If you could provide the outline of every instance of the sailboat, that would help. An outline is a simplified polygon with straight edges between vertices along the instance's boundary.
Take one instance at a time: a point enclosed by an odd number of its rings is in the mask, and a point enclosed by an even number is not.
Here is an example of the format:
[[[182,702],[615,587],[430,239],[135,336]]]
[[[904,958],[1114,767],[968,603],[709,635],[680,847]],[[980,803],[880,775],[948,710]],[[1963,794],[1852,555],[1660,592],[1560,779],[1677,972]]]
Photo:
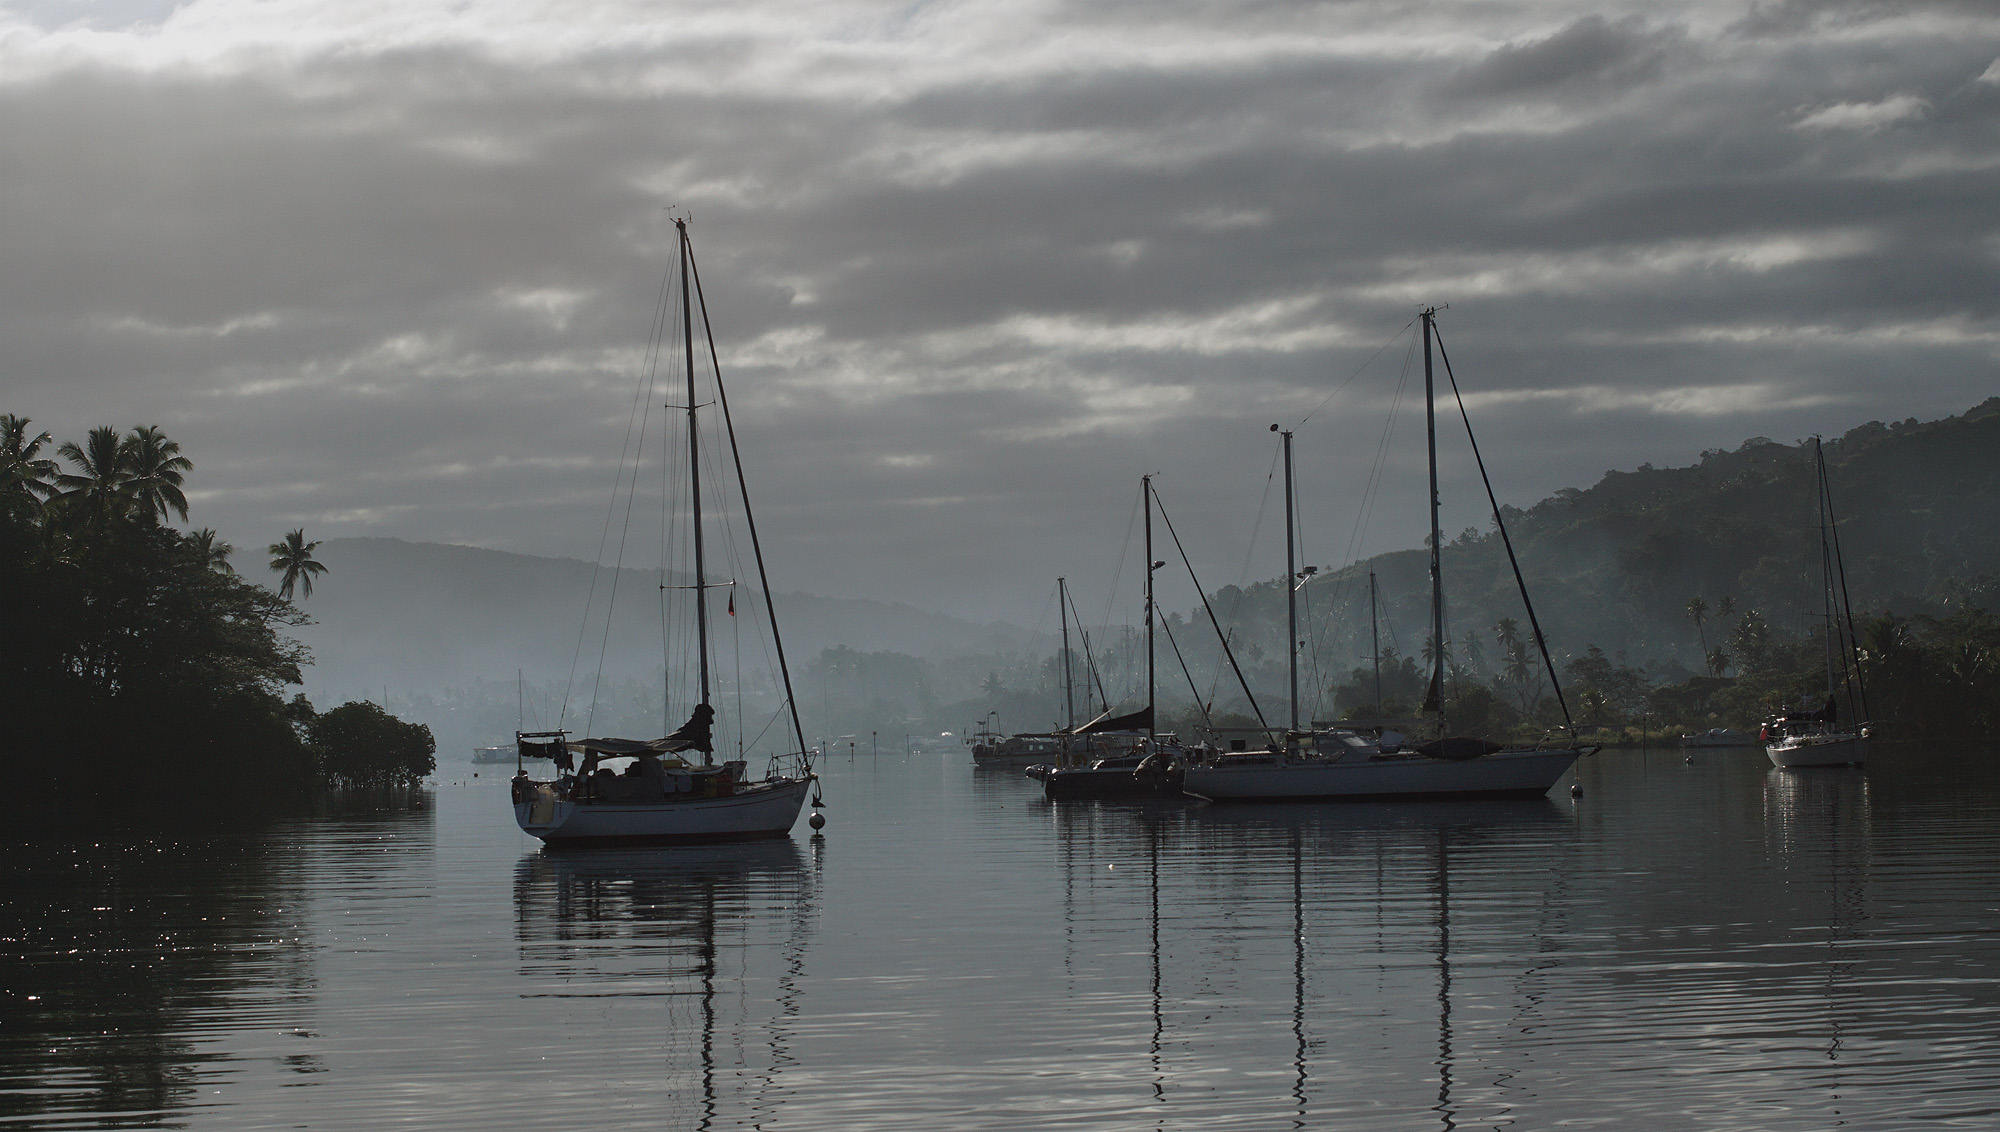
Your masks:
[[[685,724],[664,737],[648,740],[602,737],[571,741],[567,730],[516,733],[517,769],[512,792],[515,816],[520,829],[552,846],[617,846],[741,840],[787,836],[817,781],[799,719],[744,474],[685,218],[676,218],[681,332],[687,383],[684,409],[693,565],[692,582],[698,698]],[[699,411],[703,406],[696,389],[694,301],[698,298],[715,381],[712,405],[720,407],[771,633],[795,751],[771,759],[762,777],[750,778],[747,759],[716,762],[711,674],[714,661],[709,623],[709,591],[731,583],[711,583],[707,568],[702,507]],[[527,758],[554,757],[559,774],[549,782],[530,779],[523,766]],[[815,793],[813,827],[823,824]]]
[[[1142,476],[1146,572],[1144,619],[1147,667],[1147,705],[1141,710],[1115,716],[1108,708],[1094,719],[1069,729],[1069,746],[1060,765],[1042,764],[1028,768],[1028,775],[1041,780],[1048,800],[1131,800],[1158,797],[1180,797],[1183,754],[1174,735],[1163,735],[1156,729],[1154,574],[1165,563],[1154,560],[1152,476]]]
[[[1069,630],[1069,600],[1065,577],[1057,577],[1057,602],[1061,616],[1065,726],[1058,730],[1001,735],[982,720],[979,732],[965,741],[971,748],[975,767],[1025,769],[1033,777],[1040,777],[1033,767],[1060,764],[1071,747],[1077,724],[1073,688]],[[998,718],[995,711],[986,718]]]
[[[1813,438],[1815,494],[1820,536],[1821,582],[1827,686],[1826,700],[1816,708],[1780,716],[1768,721],[1763,732],[1768,757],[1776,767],[1789,768],[1858,765],[1866,761],[1869,745],[1868,711],[1856,640],[1823,450],[1817,437]]]
[[[1369,734],[1338,727],[1301,731],[1298,720],[1296,600],[1288,604],[1289,645],[1292,654],[1291,727],[1284,744],[1266,751],[1225,753],[1185,770],[1183,790],[1211,801],[1317,801],[1461,797],[1533,797],[1545,794],[1579,757],[1598,748],[1578,744],[1571,724],[1566,742],[1532,746],[1508,746],[1473,737],[1447,737],[1443,733],[1444,640],[1433,342],[1444,352],[1435,327],[1435,307],[1420,314],[1424,361],[1431,523],[1430,558],[1433,666],[1422,713],[1439,721],[1439,738],[1410,745],[1395,730]],[[1486,489],[1534,634],[1553,684],[1557,678],[1489,479]],[[1290,432],[1285,434],[1288,571],[1295,571]],[[1568,710],[1557,682],[1555,691],[1568,723]],[[1457,388],[1446,356],[1442,359],[1456,396]],[[1486,480],[1475,440],[1472,451]]]

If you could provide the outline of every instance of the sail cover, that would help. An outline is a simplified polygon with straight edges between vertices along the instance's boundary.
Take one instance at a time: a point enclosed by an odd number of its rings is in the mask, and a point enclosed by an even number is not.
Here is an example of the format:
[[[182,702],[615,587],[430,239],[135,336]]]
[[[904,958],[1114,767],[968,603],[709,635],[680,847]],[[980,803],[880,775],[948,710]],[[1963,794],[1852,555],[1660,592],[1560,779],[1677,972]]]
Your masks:
[[[668,736],[647,745],[654,751],[671,752],[693,750],[713,752],[712,727],[715,712],[710,705],[704,703],[696,706],[689,720],[680,728]]]
[[[1108,711],[1093,720],[1076,728],[1073,734],[1088,734],[1133,731],[1149,731],[1153,724],[1153,713],[1150,707],[1126,715],[1114,716]]]

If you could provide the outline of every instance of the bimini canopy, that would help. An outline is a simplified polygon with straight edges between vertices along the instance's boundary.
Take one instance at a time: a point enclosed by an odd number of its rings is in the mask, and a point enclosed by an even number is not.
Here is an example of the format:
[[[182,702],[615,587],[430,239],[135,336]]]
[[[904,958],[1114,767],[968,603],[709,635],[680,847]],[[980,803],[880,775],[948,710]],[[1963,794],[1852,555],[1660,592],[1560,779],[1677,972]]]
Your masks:
[[[1153,713],[1150,707],[1126,715],[1114,716],[1108,711],[1093,720],[1076,728],[1074,734],[1086,734],[1139,731],[1150,731],[1153,724]]]
[[[605,756],[620,756],[657,753],[658,748],[653,745],[656,741],[644,741],[613,738],[588,738],[569,743],[570,750],[577,753]]]
[[[693,750],[712,753],[712,725],[715,712],[710,705],[702,704],[696,706],[688,722],[667,737],[648,741],[613,738],[591,738],[569,743],[569,749],[577,753],[610,756],[650,755]]]

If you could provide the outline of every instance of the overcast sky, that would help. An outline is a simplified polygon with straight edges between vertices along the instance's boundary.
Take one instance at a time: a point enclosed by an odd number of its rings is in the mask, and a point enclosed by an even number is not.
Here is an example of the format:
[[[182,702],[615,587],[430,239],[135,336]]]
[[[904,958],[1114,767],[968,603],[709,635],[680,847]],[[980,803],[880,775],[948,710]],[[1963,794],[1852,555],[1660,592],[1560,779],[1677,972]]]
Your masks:
[[[677,209],[689,212],[778,586],[1033,622],[1057,573],[1069,574],[1085,606],[1108,591],[1141,472],[1160,472],[1159,488],[1212,586],[1282,570],[1275,506],[1246,554],[1274,452],[1273,421],[1296,427],[1309,563],[1345,559],[1419,306],[1449,304],[1439,319],[1504,499],[1523,504],[1616,467],[1692,462],[1702,449],[1956,412],[2000,391],[2000,14],[1992,0],[1655,1],[1483,0],[702,3],[205,0],[183,4],[0,0],[0,407],[71,439],[97,424],[159,423],[194,459],[194,520],[249,548],[302,524],[311,538],[380,535],[591,557]],[[1362,552],[1415,545],[1423,529],[1419,416],[1401,415]],[[1446,434],[1448,530],[1481,520],[1461,441]]]

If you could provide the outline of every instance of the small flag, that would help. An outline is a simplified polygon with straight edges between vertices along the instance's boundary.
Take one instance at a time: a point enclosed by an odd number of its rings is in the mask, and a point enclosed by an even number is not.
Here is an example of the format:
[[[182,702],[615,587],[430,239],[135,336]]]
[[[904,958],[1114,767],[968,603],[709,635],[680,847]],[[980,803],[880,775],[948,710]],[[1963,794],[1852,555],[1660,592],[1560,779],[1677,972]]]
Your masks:
[[[733,591],[729,596],[727,607],[727,614],[732,617],[736,616],[736,611],[734,601]]]

